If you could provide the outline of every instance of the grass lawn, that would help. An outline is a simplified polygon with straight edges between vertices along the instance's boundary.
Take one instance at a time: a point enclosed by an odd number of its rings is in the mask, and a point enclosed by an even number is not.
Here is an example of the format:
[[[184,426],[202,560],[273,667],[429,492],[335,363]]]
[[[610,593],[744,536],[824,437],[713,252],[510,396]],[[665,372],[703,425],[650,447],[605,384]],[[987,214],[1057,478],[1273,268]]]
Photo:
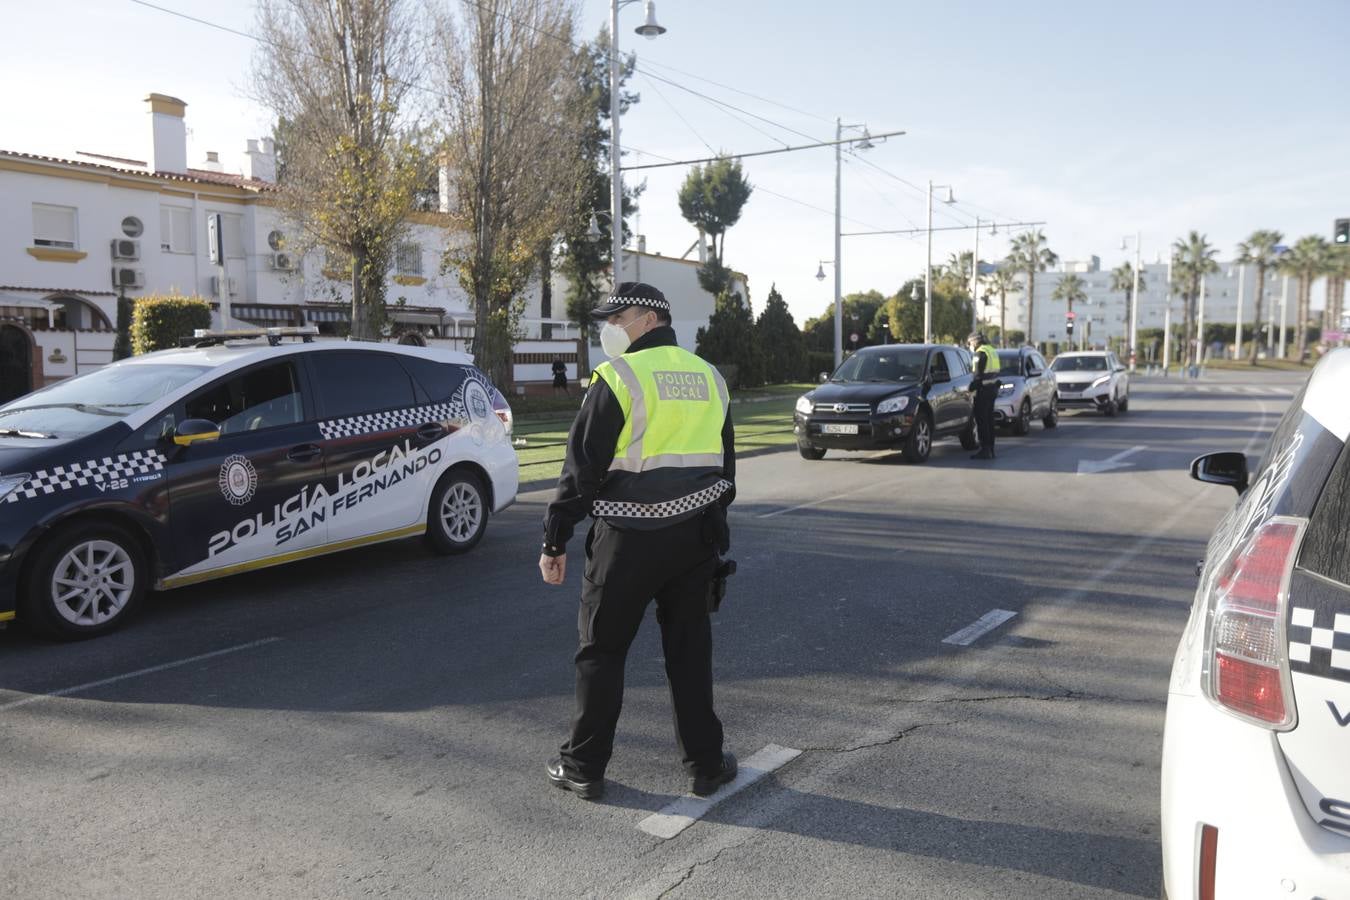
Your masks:
[[[796,398],[812,385],[770,385],[767,387],[734,392],[732,411],[738,453],[793,444],[792,416]],[[580,399],[573,399],[571,408],[522,412],[525,403],[511,403],[517,416],[514,432],[515,440],[526,442],[516,447],[520,463],[520,482],[557,479],[565,454],[565,441]]]

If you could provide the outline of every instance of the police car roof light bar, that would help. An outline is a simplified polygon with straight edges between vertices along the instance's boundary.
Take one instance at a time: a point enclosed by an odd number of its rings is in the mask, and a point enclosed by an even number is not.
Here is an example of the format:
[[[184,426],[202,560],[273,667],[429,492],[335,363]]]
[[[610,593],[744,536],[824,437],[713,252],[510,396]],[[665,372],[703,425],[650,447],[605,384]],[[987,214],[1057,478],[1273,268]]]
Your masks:
[[[265,337],[270,346],[278,346],[284,337],[298,337],[305,343],[311,343],[319,331],[316,325],[297,327],[274,327],[251,329],[231,329],[225,330],[195,329],[191,338],[182,338],[180,345],[187,347],[204,347],[220,345],[232,340],[254,340]]]

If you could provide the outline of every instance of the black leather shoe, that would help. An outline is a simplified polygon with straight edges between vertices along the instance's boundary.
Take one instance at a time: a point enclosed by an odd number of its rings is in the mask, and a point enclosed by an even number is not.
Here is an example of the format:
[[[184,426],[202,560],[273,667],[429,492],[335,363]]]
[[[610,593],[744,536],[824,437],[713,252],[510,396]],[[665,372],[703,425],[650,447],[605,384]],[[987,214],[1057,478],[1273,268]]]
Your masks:
[[[561,758],[555,758],[548,763],[546,770],[550,782],[558,788],[573,792],[583,799],[588,800],[598,799],[603,795],[604,785],[603,779],[586,781],[570,775],[565,771]]]
[[[738,768],[736,756],[730,752],[723,753],[721,770],[715,774],[695,777],[692,784],[692,792],[697,796],[706,797],[712,794],[721,786],[733,780],[737,774]]]
[[[971,456],[970,458],[976,460],[984,460],[993,459],[994,457],[993,453],[987,450],[983,450]]]

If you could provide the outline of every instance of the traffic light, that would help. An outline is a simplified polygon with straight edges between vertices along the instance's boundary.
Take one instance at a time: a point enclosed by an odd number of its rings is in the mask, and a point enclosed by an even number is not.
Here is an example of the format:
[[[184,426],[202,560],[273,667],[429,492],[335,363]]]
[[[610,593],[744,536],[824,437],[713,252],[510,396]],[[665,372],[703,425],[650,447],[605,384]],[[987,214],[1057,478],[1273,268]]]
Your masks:
[[[1334,243],[1339,245],[1350,244],[1350,218],[1341,218],[1335,220],[1334,231]]]
[[[1065,327],[1067,333],[1071,335],[1074,331],[1075,323],[1073,318],[1066,318]]]

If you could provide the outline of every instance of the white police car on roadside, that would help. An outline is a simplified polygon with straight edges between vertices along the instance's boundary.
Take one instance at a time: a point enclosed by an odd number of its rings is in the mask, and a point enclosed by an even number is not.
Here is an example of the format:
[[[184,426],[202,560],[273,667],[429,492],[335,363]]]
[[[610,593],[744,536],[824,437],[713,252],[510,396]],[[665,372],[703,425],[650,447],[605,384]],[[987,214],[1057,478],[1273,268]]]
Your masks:
[[[1196,479],[1238,487],[1242,497],[1216,530],[1209,544],[1194,605],[1175,658],[1167,706],[1162,764],[1162,829],[1164,895],[1172,900],[1227,898],[1350,898],[1350,449],[1350,348],[1333,351],[1320,362],[1278,426],[1252,476],[1241,453],[1214,453],[1196,459],[1191,470]]]
[[[510,438],[511,412],[504,398],[465,354],[410,346],[309,341],[312,332],[274,330],[238,339],[203,334],[195,346],[131,358],[14,400],[0,409],[0,622],[17,617],[45,636],[79,639],[118,627],[149,588],[170,588],[378,542],[424,534],[431,548],[447,554],[468,551],[481,539],[490,515],[515,501],[519,465]]]

